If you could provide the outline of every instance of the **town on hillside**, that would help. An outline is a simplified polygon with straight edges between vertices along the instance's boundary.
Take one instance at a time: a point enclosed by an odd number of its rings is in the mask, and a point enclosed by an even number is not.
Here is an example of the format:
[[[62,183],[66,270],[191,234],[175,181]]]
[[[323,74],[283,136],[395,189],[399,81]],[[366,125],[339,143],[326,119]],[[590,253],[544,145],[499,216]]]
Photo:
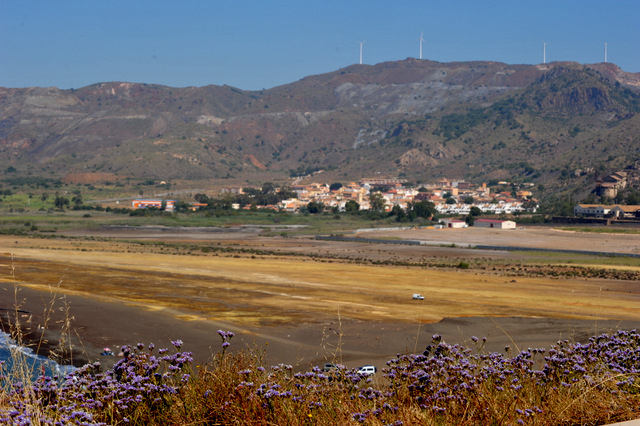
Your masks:
[[[440,178],[434,183],[416,185],[408,184],[406,179],[391,177],[362,178],[359,182],[339,183],[296,183],[279,187],[267,182],[261,188],[249,187],[222,187],[217,197],[226,200],[226,208],[238,210],[263,209],[293,213],[317,213],[325,211],[346,212],[366,210],[399,215],[412,209],[419,203],[426,202],[433,213],[443,217],[474,217],[481,214],[492,215],[511,215],[525,213],[536,213],[539,207],[538,202],[531,191],[533,183],[514,184],[504,181],[498,182],[491,187],[485,183],[474,183],[459,179]],[[575,205],[572,217],[553,217],[553,222],[576,223],[600,223],[609,224],[613,221],[630,221],[637,222],[640,218],[640,205],[631,205],[618,202],[623,190],[628,187],[635,187],[640,180],[640,167],[636,164],[623,171],[617,171],[597,179],[593,190],[586,200]],[[176,200],[154,199],[135,199],[132,203],[133,209],[145,209],[152,208],[168,211],[173,211],[186,208],[196,210],[207,207],[213,199],[204,194],[195,194],[196,202],[187,204]],[[466,221],[444,220],[446,227],[463,227]]]
[[[357,183],[349,183],[341,186],[315,183],[304,185],[293,185],[291,188],[298,196],[284,201],[277,207],[290,212],[296,212],[305,207],[311,202],[321,203],[327,208],[345,212],[347,203],[352,200],[358,204],[359,209],[368,210],[377,210],[376,206],[371,204],[377,199],[384,202],[380,206],[384,212],[391,212],[395,206],[405,209],[412,203],[427,201],[433,203],[437,212],[442,215],[468,215],[473,206],[488,214],[511,214],[524,211],[535,212],[538,206],[530,190],[522,189],[492,193],[486,183],[475,184],[459,180],[439,179],[436,183],[423,185],[417,187],[405,186],[406,180],[398,178],[366,178]],[[379,194],[380,197],[371,197],[370,194]],[[509,182],[499,182],[508,187]]]
[[[272,189],[278,193],[287,193],[287,197],[273,204],[260,204],[235,202],[230,206],[234,209],[262,208],[295,213],[305,210],[313,213],[309,207],[340,212],[355,210],[372,210],[384,212],[392,212],[394,208],[407,209],[411,204],[426,201],[433,204],[439,215],[468,215],[474,210],[478,212],[495,215],[534,212],[538,209],[538,200],[534,198],[530,188],[535,184],[527,183],[517,187],[508,182],[497,182],[505,191],[493,193],[486,183],[479,184],[443,178],[434,183],[417,186],[407,185],[406,179],[396,178],[365,178],[357,182],[328,184],[324,183],[294,184],[290,186]],[[133,201],[132,208],[162,207],[168,211],[174,210],[176,200],[142,200],[138,199]],[[235,197],[261,189],[236,187],[223,187],[220,195]],[[190,205],[194,208],[204,207],[206,203],[200,202]]]

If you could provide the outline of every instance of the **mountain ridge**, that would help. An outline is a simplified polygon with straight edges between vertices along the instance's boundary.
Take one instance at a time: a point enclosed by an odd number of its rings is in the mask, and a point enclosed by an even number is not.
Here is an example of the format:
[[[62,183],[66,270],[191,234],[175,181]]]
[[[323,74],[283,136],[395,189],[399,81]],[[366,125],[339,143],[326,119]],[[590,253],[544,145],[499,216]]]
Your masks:
[[[511,177],[552,185],[564,170],[583,167],[588,163],[606,169],[618,168],[639,157],[640,73],[628,73],[611,63],[584,65],[567,61],[536,65],[515,65],[486,61],[442,63],[425,60],[409,59],[370,65],[353,65],[328,73],[309,76],[295,82],[260,91],[246,91],[227,85],[177,88],[153,84],[116,82],[98,83],[78,89],[34,88],[0,88],[0,168],[11,168],[18,174],[43,174],[62,177],[69,173],[108,173],[120,178],[176,180],[285,180],[294,175],[323,170],[328,179],[345,180],[373,174],[400,175],[418,182],[444,175],[470,179]],[[568,184],[558,181],[558,188]]]

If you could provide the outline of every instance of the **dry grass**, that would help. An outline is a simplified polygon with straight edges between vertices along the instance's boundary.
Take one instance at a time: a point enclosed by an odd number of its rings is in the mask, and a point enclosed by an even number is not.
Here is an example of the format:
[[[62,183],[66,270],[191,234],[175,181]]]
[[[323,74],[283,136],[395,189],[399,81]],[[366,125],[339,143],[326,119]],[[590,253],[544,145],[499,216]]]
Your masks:
[[[144,246],[126,241],[47,239],[0,237],[0,244],[12,253],[0,259],[0,279],[43,290],[55,284],[62,294],[78,294],[124,302],[174,315],[181,320],[213,320],[248,326],[290,324],[336,324],[331,328],[322,329],[324,349],[339,361],[342,354],[343,321],[403,323],[419,325],[449,317],[484,316],[527,316],[531,317],[639,320],[640,292],[635,282],[620,280],[563,278],[559,279],[512,276],[500,271],[489,272],[386,265],[374,266],[332,259],[281,255],[266,255],[175,250],[163,255],[160,246]],[[170,383],[180,389],[176,395],[156,395],[138,405],[136,397],[148,395],[144,389],[127,394],[126,407],[104,409],[86,406],[93,419],[115,424],[127,420],[137,424],[164,424],[177,422],[250,424],[256,422],[298,424],[358,424],[361,418],[372,424],[481,424],[522,423],[529,424],[583,424],[630,418],[638,413],[637,386],[634,382],[614,383],[636,377],[636,371],[629,375],[584,376],[572,360],[570,375],[564,378],[564,367],[551,371],[555,381],[541,383],[536,373],[529,377],[528,361],[522,364],[523,376],[516,377],[523,388],[497,376],[466,392],[469,376],[455,377],[469,358],[448,345],[441,347],[456,356],[446,356],[450,371],[440,377],[444,382],[415,393],[427,361],[437,363],[439,355],[419,361],[407,358],[393,363],[410,372],[411,381],[394,383],[392,375],[369,382],[345,374],[344,380],[330,381],[318,371],[295,376],[290,366],[261,371],[261,356],[245,352],[214,355],[213,364],[200,369],[202,375],[192,378],[189,368],[177,370]],[[32,419],[62,412],[39,405],[44,400],[37,389],[26,395],[12,394],[24,402],[22,415],[33,408]],[[100,392],[108,393],[128,384],[118,380],[100,383]],[[423,402],[445,388],[458,399]],[[152,358],[140,348],[140,357],[130,359],[138,368]],[[10,416],[8,394],[1,394],[0,413]],[[412,292],[426,295],[426,301],[411,301]],[[87,372],[86,387],[96,376]],[[510,361],[505,361],[505,371],[513,371]],[[433,378],[442,368],[434,363]],[[425,347],[416,340],[414,351]],[[618,388],[627,386],[629,393],[620,393]],[[562,385],[576,378],[571,387]],[[60,405],[68,397],[60,395]],[[393,246],[385,255],[393,255]]]
[[[498,274],[397,266],[378,266],[339,262],[318,261],[302,257],[272,256],[181,254],[129,253],[125,244],[100,241],[71,242],[64,240],[46,240],[46,249],[35,240],[24,239],[11,248],[19,271],[15,278],[26,285],[43,288],[57,283],[62,292],[103,295],[155,309],[167,308],[176,310],[176,315],[251,325],[290,322],[318,322],[319,318],[334,317],[338,304],[343,318],[367,320],[418,322],[434,322],[446,317],[485,316],[518,316],[595,319],[638,319],[640,292],[633,283],[600,279],[559,279],[524,277],[510,277]],[[411,301],[411,293],[421,293],[427,297],[424,302]],[[6,261],[1,275],[8,274]]]

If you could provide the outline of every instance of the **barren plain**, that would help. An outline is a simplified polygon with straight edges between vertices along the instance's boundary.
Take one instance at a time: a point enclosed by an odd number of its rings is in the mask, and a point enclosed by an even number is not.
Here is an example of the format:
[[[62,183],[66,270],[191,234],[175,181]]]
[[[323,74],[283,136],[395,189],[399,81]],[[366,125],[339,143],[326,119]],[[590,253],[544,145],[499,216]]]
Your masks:
[[[32,338],[42,332],[48,348],[67,343],[60,332],[69,329],[77,363],[98,360],[109,367],[118,357],[100,357],[102,347],[152,342],[158,347],[169,347],[171,340],[180,339],[201,363],[221,347],[217,329],[235,331],[232,348],[263,350],[266,362],[292,364],[300,368],[336,361],[351,367],[370,363],[380,367],[397,353],[421,352],[435,333],[442,334],[446,341],[472,345],[471,336],[488,337],[484,350],[503,351],[507,345],[516,350],[528,347],[547,347],[562,339],[582,341],[592,335],[620,328],[640,327],[640,269],[636,258],[617,264],[601,258],[558,258],[552,253],[533,253],[463,248],[468,244],[480,244],[629,253],[640,253],[640,239],[637,235],[564,232],[545,227],[509,230],[467,228],[460,230],[413,229],[366,232],[356,236],[380,239],[421,240],[429,245],[411,245],[317,240],[307,235],[282,237],[275,228],[237,226],[228,228],[173,228],[155,227],[78,229],[61,232],[54,238],[0,236],[0,308],[17,316]],[[586,274],[566,274],[565,266],[592,271]],[[412,300],[412,293],[424,294],[425,300]]]

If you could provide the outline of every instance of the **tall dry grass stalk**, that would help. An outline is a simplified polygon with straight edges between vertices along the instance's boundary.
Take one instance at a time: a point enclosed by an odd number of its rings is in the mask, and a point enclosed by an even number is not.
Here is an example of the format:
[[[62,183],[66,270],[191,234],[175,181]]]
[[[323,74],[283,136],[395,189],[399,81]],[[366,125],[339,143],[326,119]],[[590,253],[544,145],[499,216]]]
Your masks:
[[[53,368],[58,364],[67,363],[73,363],[74,349],[71,326],[73,318],[70,305],[64,295],[59,296],[59,289],[62,282],[61,277],[55,287],[49,286],[49,298],[44,307],[41,315],[36,315],[25,308],[26,300],[21,296],[14,259],[12,254],[9,276],[13,289],[11,308],[6,310],[6,318],[0,320],[4,322],[3,327],[6,331],[11,341],[8,349],[10,353],[10,369],[5,368],[1,370],[3,383],[21,383],[25,384],[37,379],[45,374],[46,367]],[[54,321],[56,311],[61,312],[62,319]],[[54,336],[57,341],[49,341],[48,335]],[[46,357],[39,355],[44,352],[48,352]],[[52,330],[55,324],[59,330]],[[50,361],[45,362],[44,357]],[[80,338],[76,335],[80,343]]]
[[[340,305],[337,306],[337,329],[330,328],[330,333],[326,326],[323,327],[322,334],[321,348],[330,354],[325,359],[329,362],[335,365],[336,364],[342,365],[343,361],[343,339],[344,335],[342,325],[340,309]],[[336,339],[335,343],[331,343],[334,338]]]

